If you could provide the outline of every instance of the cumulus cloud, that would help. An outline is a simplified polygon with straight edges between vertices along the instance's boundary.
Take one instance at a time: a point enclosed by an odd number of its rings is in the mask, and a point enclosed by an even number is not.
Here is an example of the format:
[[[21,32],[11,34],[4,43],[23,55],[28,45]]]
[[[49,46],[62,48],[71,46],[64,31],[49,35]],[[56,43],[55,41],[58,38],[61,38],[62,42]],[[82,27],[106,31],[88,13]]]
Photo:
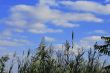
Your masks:
[[[62,32],[64,30],[58,29],[54,29],[46,27],[45,24],[37,23],[38,24],[31,25],[28,30],[29,32],[36,33],[49,33],[47,32],[51,33]]]
[[[68,7],[73,9],[74,10],[84,11],[88,12],[92,12],[102,14],[110,14],[110,4],[105,4],[105,5],[92,1],[61,1],[61,5],[62,4]]]
[[[10,26],[21,29],[23,31],[25,29],[30,31],[28,32],[40,33],[44,33],[53,32],[51,33],[58,32],[62,32],[62,30],[60,29],[56,29],[48,28],[47,24],[46,26],[46,22],[47,22],[57,17],[57,13],[56,15],[53,9],[53,11],[48,8],[50,7],[44,6],[37,6],[39,7],[34,6],[22,5],[18,5],[11,8],[12,15],[11,13],[11,16],[4,22]]]
[[[101,22],[104,20],[102,19],[97,17],[93,14],[89,13],[81,13],[69,12],[65,12],[61,10],[55,8],[51,8],[51,6],[59,7],[58,3],[59,4],[56,0],[51,0],[47,1],[43,0],[39,0],[41,1],[37,4],[32,6],[30,5],[26,5],[22,4],[13,6],[10,10],[11,12],[10,16],[4,20],[5,24],[7,24],[7,25],[12,27],[13,29],[17,29],[13,31],[19,32],[23,32],[38,33],[38,34],[43,33],[54,33],[63,32],[63,30],[59,28],[61,27],[70,28],[78,27],[81,25],[73,23],[77,21],[93,22]],[[58,28],[53,29],[53,27],[48,27],[50,26],[49,22],[53,24],[50,25],[55,26]],[[68,3],[71,4],[67,1],[67,6],[68,4]],[[66,2],[62,2],[65,3],[66,3]],[[71,3],[73,3],[72,1]]]
[[[9,17],[5,18],[3,21],[7,26],[10,29],[8,30],[4,29],[5,31],[3,33],[3,37],[0,36],[0,46],[12,46],[10,47],[17,46],[30,45],[30,42],[32,45],[32,42],[26,39],[25,40],[21,39],[18,39],[20,40],[10,37],[7,36],[11,36],[16,35],[12,32],[27,33],[27,32],[32,33],[38,34],[47,33],[59,33],[64,32],[62,31],[64,30],[59,27],[70,28],[80,27],[80,25],[75,22],[79,22],[81,21],[88,22],[103,22],[103,19],[99,18],[93,14],[91,13],[83,13],[71,12],[67,12],[56,8],[60,6],[59,3],[58,3],[54,0],[40,0],[40,2],[38,4],[34,5],[27,5],[23,4],[12,6],[14,7],[11,7],[10,11],[11,15],[10,13]],[[55,41],[56,39],[51,37],[47,37],[46,35],[46,40],[49,41]],[[74,3],[72,2],[68,4],[68,3],[65,2],[68,2],[69,1],[64,2],[67,4],[65,5],[71,5],[71,3]],[[80,10],[76,8],[78,7],[74,8],[78,10]],[[79,8],[84,7],[82,6],[80,7]],[[53,7],[53,8],[51,7],[52,5]],[[85,4],[83,4],[84,5],[85,7]],[[63,2],[62,4],[64,4]],[[78,5],[77,3],[76,5]],[[90,11],[89,9],[88,11]],[[54,26],[52,27],[50,26]],[[85,9],[86,11],[86,8]],[[55,29],[54,27],[55,26]]]
[[[88,49],[93,48],[93,46],[96,42],[101,41],[101,36],[88,36],[90,37],[86,37],[80,40],[80,46],[84,48],[84,49]]]

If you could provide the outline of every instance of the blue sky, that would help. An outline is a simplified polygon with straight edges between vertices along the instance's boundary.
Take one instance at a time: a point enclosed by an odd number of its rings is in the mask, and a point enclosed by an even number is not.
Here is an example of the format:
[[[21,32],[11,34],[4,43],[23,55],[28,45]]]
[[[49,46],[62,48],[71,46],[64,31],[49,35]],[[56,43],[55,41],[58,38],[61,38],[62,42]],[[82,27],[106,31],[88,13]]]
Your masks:
[[[30,48],[36,48],[42,37],[45,37],[46,41],[50,43],[52,42],[55,45],[59,45],[65,42],[65,40],[67,40],[71,41],[71,33],[73,30],[75,34],[74,37],[76,44],[76,45],[80,45],[78,47],[90,48],[96,41],[101,41],[100,36],[109,36],[109,32],[110,32],[109,28],[110,24],[110,0],[0,0],[0,45],[0,55],[7,54],[11,54],[16,51],[16,52],[21,53],[21,51],[26,50]]]

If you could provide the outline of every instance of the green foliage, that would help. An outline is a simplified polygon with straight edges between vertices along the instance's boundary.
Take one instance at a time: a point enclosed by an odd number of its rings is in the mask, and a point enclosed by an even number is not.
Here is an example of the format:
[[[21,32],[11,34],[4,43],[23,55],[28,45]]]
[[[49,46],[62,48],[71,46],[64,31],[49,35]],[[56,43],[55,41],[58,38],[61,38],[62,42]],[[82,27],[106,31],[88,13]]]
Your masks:
[[[109,73],[109,69],[105,69],[104,66],[105,63],[102,64],[100,61],[100,57],[99,53],[96,52],[96,50],[90,49],[90,50],[86,52],[82,50],[83,51],[79,51],[77,54],[71,53],[73,54],[69,53],[72,51],[70,50],[74,50],[73,45],[74,34],[72,31],[72,43],[71,45],[69,41],[67,41],[65,42],[64,47],[65,50],[60,52],[61,51],[57,51],[57,52],[53,50],[54,46],[53,48],[52,44],[49,46],[47,46],[47,42],[46,44],[44,37],[41,41],[41,42],[36,50],[36,51],[33,56],[31,53],[31,49],[30,51],[29,49],[26,55],[23,51],[22,59],[21,57],[14,56],[16,63],[17,61],[17,66],[14,66],[14,64],[16,64],[13,59],[11,65],[8,71],[6,69],[6,64],[5,64],[9,58],[6,56],[0,58],[0,73],[13,73],[14,69],[17,68],[17,69],[16,73]],[[99,46],[96,43],[95,48]],[[86,57],[84,56],[85,52],[87,54]],[[109,45],[108,41],[106,41],[106,45],[108,43]],[[100,53],[100,48],[99,51]]]
[[[9,58],[7,57],[9,56],[3,56],[5,57],[1,57],[0,60],[0,73],[5,73],[5,66],[6,60],[7,62]]]
[[[96,45],[95,43],[94,48],[100,52],[101,53],[106,54],[104,55],[109,55],[110,57],[110,37],[101,37],[102,40],[104,40],[105,44],[101,45],[98,45],[96,41]]]
[[[104,54],[110,56],[110,37],[106,37],[102,36],[101,39],[104,40],[104,44],[102,45],[97,44],[97,41],[96,44],[95,43],[94,48],[100,52],[102,54]],[[110,73],[110,65],[105,67],[104,66],[105,72],[106,73]]]

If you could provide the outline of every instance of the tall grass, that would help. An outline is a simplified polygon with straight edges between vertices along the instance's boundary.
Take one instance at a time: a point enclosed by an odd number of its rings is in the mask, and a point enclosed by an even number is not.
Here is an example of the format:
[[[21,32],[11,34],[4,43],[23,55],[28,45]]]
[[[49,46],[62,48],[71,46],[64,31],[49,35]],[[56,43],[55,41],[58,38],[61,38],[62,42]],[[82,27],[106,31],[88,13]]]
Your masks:
[[[73,46],[74,48],[73,39],[73,35],[72,38],[72,44],[71,46],[70,42],[66,41],[66,43],[64,45],[65,50],[60,52],[58,50],[56,54],[52,52],[56,52],[52,49],[55,47],[51,46],[53,45],[47,46],[44,40],[42,40],[42,41],[36,50],[36,54],[35,52],[33,56],[31,53],[31,50],[28,51],[27,54],[23,54],[23,58],[21,59],[20,57],[14,56],[16,59],[15,58],[16,63],[12,61],[12,65],[11,63],[9,70],[7,72],[6,67],[6,65],[7,67],[6,62],[11,59],[8,58],[8,56],[1,57],[0,60],[0,73],[14,73],[12,72],[21,73],[110,73],[109,69],[107,70],[104,68],[105,62],[100,62],[100,57],[99,53],[95,50],[91,49],[86,52],[84,51],[80,52],[79,51],[77,55],[73,53],[73,54],[70,53],[70,49],[74,49]],[[15,67],[18,70],[14,71]],[[17,66],[14,66],[14,64],[17,64]],[[85,53],[87,54],[85,58]]]

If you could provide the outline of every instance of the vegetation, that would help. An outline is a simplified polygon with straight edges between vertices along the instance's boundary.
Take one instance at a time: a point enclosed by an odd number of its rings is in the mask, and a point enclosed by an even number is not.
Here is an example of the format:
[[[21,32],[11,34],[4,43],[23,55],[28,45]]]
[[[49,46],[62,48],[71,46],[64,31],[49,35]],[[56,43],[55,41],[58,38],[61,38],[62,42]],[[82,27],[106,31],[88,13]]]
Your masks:
[[[98,45],[96,41],[96,44],[94,45],[95,49],[96,49],[101,53],[106,54],[104,55],[109,55],[110,57],[110,37],[102,37],[100,38],[104,40],[104,44],[102,45]]]
[[[102,45],[104,46],[102,47],[96,43],[94,46],[96,50],[92,49],[91,49],[86,52],[84,50],[78,51],[78,53],[77,54],[73,53],[71,53],[71,50],[74,50],[74,44],[73,39],[74,33],[72,33],[72,40],[72,44],[70,44],[71,42],[67,41],[65,42],[64,47],[65,50],[63,51],[57,51],[57,52],[52,49],[55,47],[51,46],[53,45],[47,46],[44,39],[41,40],[41,42],[36,50],[36,54],[35,52],[33,56],[30,51],[30,49],[27,53],[27,55],[26,56],[23,52],[23,59],[20,58],[15,55],[14,56],[15,59],[9,59],[8,56],[1,57],[0,60],[0,73],[15,73],[13,72],[20,73],[110,73],[109,70],[110,69],[105,69],[105,62],[100,62],[101,59],[99,58],[101,57],[99,53],[100,52],[106,54],[110,55],[108,54],[109,50],[105,49],[108,47],[109,43],[110,42],[106,41],[106,45]],[[12,62],[12,63],[7,71],[6,62],[9,60],[13,61]],[[17,64],[17,66],[14,66],[14,64]],[[17,68],[17,69],[15,72],[14,69]],[[103,39],[107,39],[105,38],[103,37]],[[98,50],[99,52],[96,51]],[[85,55],[86,53],[86,57]],[[14,62],[15,61],[17,62]]]
[[[102,54],[104,54],[110,56],[110,37],[106,37],[102,36],[101,39],[104,40],[104,44],[101,45],[97,44],[97,41],[96,44],[94,46],[96,50],[97,50]],[[109,73],[110,73],[110,65],[109,65],[105,67],[106,72]]]

